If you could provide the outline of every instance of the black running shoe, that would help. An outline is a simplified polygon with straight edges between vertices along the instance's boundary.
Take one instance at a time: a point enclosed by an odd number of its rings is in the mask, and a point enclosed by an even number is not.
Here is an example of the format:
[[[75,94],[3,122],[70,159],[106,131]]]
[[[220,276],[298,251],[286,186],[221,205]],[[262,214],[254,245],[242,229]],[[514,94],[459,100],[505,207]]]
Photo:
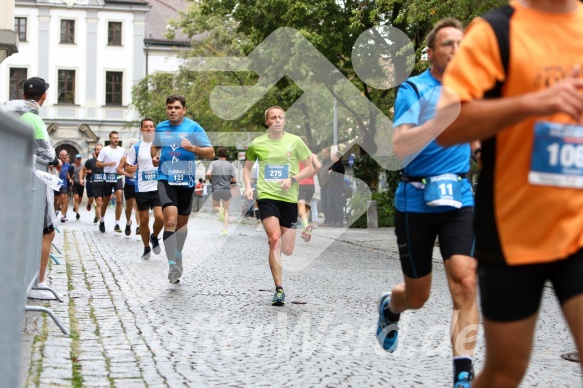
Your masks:
[[[99,221],[97,217],[94,217],[93,223],[97,223]]]
[[[76,213],[76,219],[79,220],[81,216],[80,215],[79,213]]]
[[[105,226],[104,222],[100,222],[99,227],[99,229],[101,233],[105,233]]]
[[[136,227],[136,235],[139,235],[140,233],[140,227],[138,227],[140,226]]]
[[[155,237],[154,238],[153,232],[150,236],[150,241],[152,245],[152,248],[155,254],[160,254],[161,252],[161,248],[159,244],[159,239]]]
[[[130,236],[131,234],[131,226],[128,224],[126,224],[125,230],[125,234],[126,236]]]
[[[142,256],[142,259],[146,260],[150,259],[151,255],[151,249],[149,247],[145,247],[144,250],[144,252]]]
[[[122,232],[120,227],[117,223],[114,227],[114,231],[120,233]]]

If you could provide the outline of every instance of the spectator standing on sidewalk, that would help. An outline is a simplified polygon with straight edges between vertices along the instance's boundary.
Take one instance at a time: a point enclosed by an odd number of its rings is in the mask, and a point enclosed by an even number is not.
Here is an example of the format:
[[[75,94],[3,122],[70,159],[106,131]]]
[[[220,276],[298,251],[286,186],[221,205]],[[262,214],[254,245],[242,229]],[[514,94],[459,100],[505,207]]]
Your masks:
[[[329,226],[336,227],[342,227],[344,219],[344,209],[346,201],[344,195],[345,185],[344,180],[345,168],[341,159],[343,153],[335,152],[332,156],[332,161],[333,163],[328,170],[327,196],[328,202],[328,214],[327,218]]]
[[[47,97],[46,92],[50,85],[41,78],[37,77],[32,77],[25,81],[23,85],[23,100],[14,100],[6,103],[6,108],[10,111],[20,115],[19,119],[27,123],[33,128],[35,145],[35,154],[37,158],[46,162],[51,166],[59,167],[63,164],[56,156],[55,150],[52,146],[49,135],[44,122],[39,115],[40,108],[44,103]],[[45,207],[44,220],[42,234],[43,234],[40,257],[40,264],[38,282],[38,288],[45,288],[45,276],[46,270],[50,256],[50,251],[55,232],[48,201],[45,201]],[[27,298],[45,300],[52,300],[56,299],[53,293],[47,290],[35,289],[31,289]]]

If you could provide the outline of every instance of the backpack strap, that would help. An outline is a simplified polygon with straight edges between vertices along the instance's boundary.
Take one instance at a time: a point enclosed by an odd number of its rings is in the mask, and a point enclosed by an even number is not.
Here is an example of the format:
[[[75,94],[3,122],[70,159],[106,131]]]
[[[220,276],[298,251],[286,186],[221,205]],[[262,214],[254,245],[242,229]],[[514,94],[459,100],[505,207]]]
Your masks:
[[[514,8],[509,5],[504,6],[496,9],[482,16],[482,18],[488,22],[492,28],[496,36],[497,40],[502,64],[505,75],[508,74],[510,51],[510,41],[509,37],[510,19],[514,12]],[[501,96],[501,90],[504,82],[496,81],[495,86],[485,94],[485,98],[495,98]]]

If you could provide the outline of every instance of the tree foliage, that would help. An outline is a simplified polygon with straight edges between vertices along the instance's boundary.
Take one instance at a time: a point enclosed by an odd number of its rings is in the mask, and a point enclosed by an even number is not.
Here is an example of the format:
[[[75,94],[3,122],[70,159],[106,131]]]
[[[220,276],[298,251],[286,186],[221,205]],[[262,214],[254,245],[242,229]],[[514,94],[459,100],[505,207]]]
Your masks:
[[[369,100],[383,113],[391,118],[396,89],[377,89],[367,84],[358,77],[353,67],[352,54],[356,39],[372,27],[393,26],[404,32],[412,40],[416,55],[415,73],[429,66],[423,59],[424,38],[436,21],[445,17],[456,17],[466,24],[476,16],[508,2],[501,0],[374,0],[202,0],[193,2],[171,25],[168,38],[172,38],[173,31],[180,30],[192,38],[192,49],[185,53],[184,57],[245,57],[279,27],[291,27],[297,30],[329,60]],[[135,87],[133,93],[134,105],[142,115],[164,120],[164,100],[168,94],[183,94],[187,99],[190,114],[209,131],[256,131],[264,128],[262,112],[266,106],[279,105],[286,109],[303,96],[303,91],[285,76],[254,106],[239,119],[227,121],[216,117],[210,106],[209,95],[216,85],[254,85],[258,79],[257,75],[250,72],[195,73],[185,68],[175,73],[150,74]],[[315,152],[332,143],[330,132],[316,130],[332,125],[328,122],[317,122],[307,109],[298,104],[303,117],[297,119],[288,129],[298,134],[307,136]],[[351,140],[357,135],[374,139],[376,114],[374,108],[368,111],[369,122],[361,122],[355,116],[364,112],[349,112],[355,118],[340,124],[340,140]],[[320,103],[326,103],[322,97]]]

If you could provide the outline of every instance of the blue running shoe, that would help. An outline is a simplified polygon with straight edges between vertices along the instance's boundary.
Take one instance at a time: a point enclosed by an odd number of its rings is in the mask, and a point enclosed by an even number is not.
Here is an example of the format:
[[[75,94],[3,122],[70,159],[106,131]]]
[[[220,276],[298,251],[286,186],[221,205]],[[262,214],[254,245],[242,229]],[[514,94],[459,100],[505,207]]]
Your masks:
[[[386,319],[384,312],[390,301],[391,292],[382,293],[378,302],[378,309],[379,317],[376,336],[379,343],[383,349],[391,353],[397,349],[398,341],[398,326],[396,322],[391,322]]]
[[[285,303],[285,294],[283,288],[278,288],[275,292],[275,293],[272,299],[272,305],[275,306],[283,306]]]
[[[455,383],[454,388],[471,388],[471,377],[472,377],[470,373],[466,371],[463,371],[459,373],[458,377],[458,381]]]

